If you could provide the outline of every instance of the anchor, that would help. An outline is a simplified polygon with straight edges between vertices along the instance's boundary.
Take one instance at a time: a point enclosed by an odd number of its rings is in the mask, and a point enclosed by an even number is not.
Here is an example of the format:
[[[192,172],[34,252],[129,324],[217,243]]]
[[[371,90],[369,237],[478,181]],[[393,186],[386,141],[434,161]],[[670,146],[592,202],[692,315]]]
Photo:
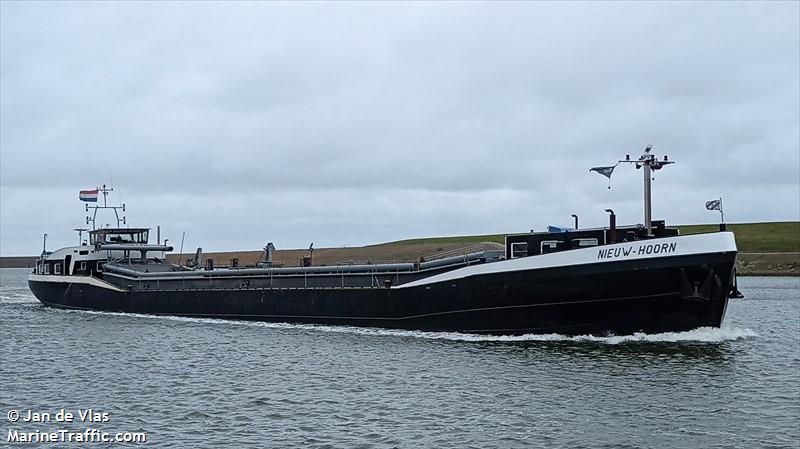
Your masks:
[[[738,288],[738,276],[735,266],[732,275],[733,281],[731,285],[731,288],[729,292],[729,297],[735,299],[743,299],[744,297],[743,293],[740,292]]]
[[[694,301],[710,301],[712,297],[715,287],[718,291],[721,287],[721,281],[712,268],[705,267],[707,274],[703,282],[691,281],[683,268],[681,268],[681,295],[682,299]]]

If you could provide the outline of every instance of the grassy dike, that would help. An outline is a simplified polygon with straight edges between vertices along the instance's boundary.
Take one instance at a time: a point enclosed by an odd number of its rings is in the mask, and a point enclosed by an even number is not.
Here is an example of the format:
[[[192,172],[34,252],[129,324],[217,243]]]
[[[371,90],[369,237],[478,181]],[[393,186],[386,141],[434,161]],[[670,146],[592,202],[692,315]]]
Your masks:
[[[727,225],[727,229],[735,233],[738,248],[740,252],[800,252],[800,222],[773,222],[769,223],[757,223],[731,224]],[[420,244],[459,243],[466,244],[480,242],[493,242],[503,244],[506,234],[489,234],[485,235],[429,238],[404,240],[393,242],[386,244]],[[719,231],[719,224],[712,225],[682,225],[676,226],[682,235]]]
[[[745,253],[777,253],[800,252],[800,222],[773,222],[767,223],[727,224],[727,229],[735,233],[738,251]],[[688,225],[679,227],[681,234],[694,234],[719,230],[719,225]]]
[[[738,260],[738,272],[743,275],[779,275],[800,276],[800,222],[771,222],[761,223],[729,224],[727,228],[735,233],[739,251]],[[353,248],[320,248],[314,252],[315,263],[326,264],[334,264],[342,260],[381,260],[385,261],[417,259],[421,255],[427,256],[445,251],[458,250],[459,247],[483,242],[504,243],[505,234],[490,234],[488,235],[464,236],[411,239]],[[239,257],[242,264],[253,264],[262,257],[262,251],[229,252],[208,253],[204,256],[215,259],[216,264],[227,264],[232,257]],[[34,267],[36,257],[1,257],[0,267]],[[719,225],[689,225],[677,226],[682,235],[718,231]],[[278,250],[278,260],[284,260],[291,264],[295,263],[308,252],[302,249]],[[177,261],[178,255],[173,253],[170,260]],[[184,261],[194,253],[182,255]]]
[[[728,224],[727,229],[734,232],[739,250],[737,271],[743,275],[783,275],[800,276],[800,222],[769,222],[759,223]],[[455,243],[468,244],[478,242],[487,242],[504,243],[505,234],[491,234],[485,235],[416,239],[393,242],[386,245],[432,244],[448,244]],[[707,225],[678,225],[681,235],[694,234],[719,231],[719,224],[709,224]]]
[[[756,276],[771,275],[780,275],[800,276],[800,222],[774,222],[766,223],[732,224],[727,228],[735,233],[738,248],[740,252],[737,259],[737,269],[740,274]],[[681,234],[687,234],[709,232],[718,229],[718,225],[695,225],[693,226],[680,226]]]

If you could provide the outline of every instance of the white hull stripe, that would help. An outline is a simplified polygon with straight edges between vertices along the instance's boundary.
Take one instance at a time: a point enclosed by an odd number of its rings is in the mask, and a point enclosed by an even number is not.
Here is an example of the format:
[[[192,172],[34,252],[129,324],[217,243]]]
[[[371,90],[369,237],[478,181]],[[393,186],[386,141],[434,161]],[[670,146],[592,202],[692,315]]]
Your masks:
[[[29,281],[59,283],[82,284],[102,288],[119,292],[125,292],[127,291],[107,282],[90,276],[85,276],[73,275],[69,276],[55,275],[48,275],[30,274],[28,278]]]
[[[610,263],[622,261],[693,255],[709,253],[733,252],[737,251],[733,232],[716,232],[718,233],[700,234],[643,240],[566,251],[520,258],[479,265],[470,266],[400,285],[391,287],[398,289],[451,281],[472,276],[488,274],[601,263]]]

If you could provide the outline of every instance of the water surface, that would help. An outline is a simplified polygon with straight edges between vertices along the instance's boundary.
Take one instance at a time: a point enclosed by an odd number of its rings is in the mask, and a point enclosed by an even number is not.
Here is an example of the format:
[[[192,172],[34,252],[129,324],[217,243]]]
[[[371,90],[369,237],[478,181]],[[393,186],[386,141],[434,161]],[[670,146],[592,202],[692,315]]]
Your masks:
[[[747,298],[730,303],[723,329],[698,329],[691,332],[604,338],[550,335],[505,337],[300,325],[272,324],[56,310],[41,306],[25,286],[26,269],[1,269],[0,280],[0,447],[11,429],[49,431],[62,427],[83,430],[87,424],[10,423],[6,417],[8,410],[77,410],[91,407],[111,414],[108,422],[93,426],[108,431],[145,431],[150,447],[372,447],[717,448],[800,448],[800,278],[740,278],[740,288]]]

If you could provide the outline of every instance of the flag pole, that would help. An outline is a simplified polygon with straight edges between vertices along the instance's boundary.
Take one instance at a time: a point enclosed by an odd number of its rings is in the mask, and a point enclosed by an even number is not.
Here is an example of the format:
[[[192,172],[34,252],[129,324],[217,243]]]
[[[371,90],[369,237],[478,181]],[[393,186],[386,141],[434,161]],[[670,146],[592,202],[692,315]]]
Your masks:
[[[726,222],[724,220],[724,214],[723,210],[722,197],[719,198],[720,203],[720,207],[721,221],[722,223]]]

